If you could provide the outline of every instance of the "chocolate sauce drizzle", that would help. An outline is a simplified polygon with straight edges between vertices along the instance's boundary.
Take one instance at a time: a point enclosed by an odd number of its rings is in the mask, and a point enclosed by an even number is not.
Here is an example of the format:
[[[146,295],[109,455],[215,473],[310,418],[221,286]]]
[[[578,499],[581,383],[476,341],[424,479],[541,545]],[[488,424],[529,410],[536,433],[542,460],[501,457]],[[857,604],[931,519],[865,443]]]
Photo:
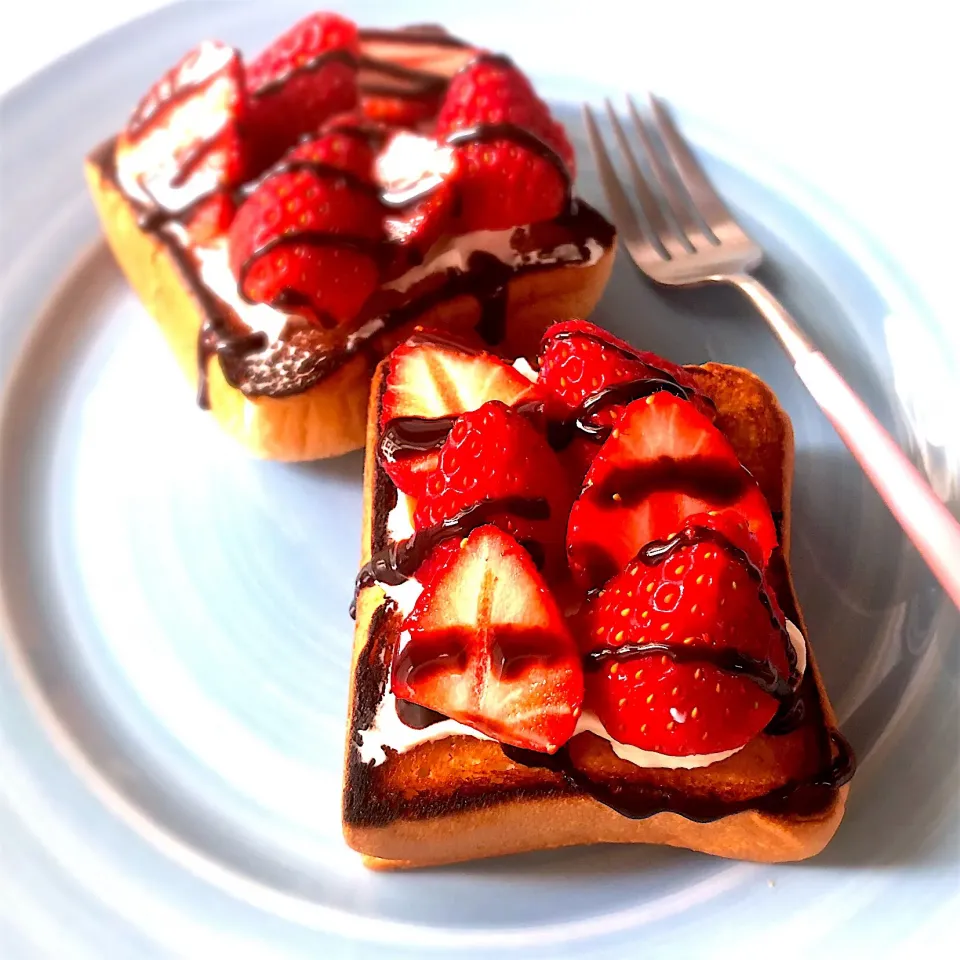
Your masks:
[[[418,531],[408,539],[390,542],[384,549],[377,552],[362,566],[356,577],[354,598],[350,610],[351,617],[355,619],[357,598],[361,590],[378,582],[387,585],[399,585],[410,579],[432,551],[445,540],[452,537],[462,538],[474,529],[487,523],[502,513],[509,513],[525,519],[542,520],[549,518],[549,505],[545,499],[512,496],[504,498],[485,500],[470,506],[442,522]]]
[[[612,337],[605,336],[602,332],[587,330],[566,330],[550,335],[549,341],[574,339],[578,337],[588,339],[602,346],[616,351],[628,360],[642,364],[654,374],[656,378],[671,384],[670,392],[684,399],[691,400],[695,397],[699,402],[714,410],[716,406],[712,398],[698,390],[682,386],[673,374],[659,366],[650,362],[648,358]],[[549,342],[545,337],[540,346],[541,354]]]
[[[415,703],[397,698],[396,703],[396,713],[401,722],[406,726],[412,729],[422,730],[446,719],[444,715]]]
[[[457,420],[457,414],[435,418],[411,417],[397,417],[388,422],[382,432],[378,448],[380,458],[383,462],[394,463],[412,455],[437,450],[442,446]]]
[[[421,69],[410,67],[367,55],[362,55],[359,61],[361,71],[389,78],[401,83],[379,82],[361,77],[359,84],[360,92],[366,95],[416,100],[441,97],[449,84],[449,78],[445,75]]]
[[[595,780],[574,764],[568,747],[564,746],[553,756],[501,744],[502,752],[514,762],[524,766],[547,769],[561,775],[570,786],[590,796],[629,819],[645,819],[661,813],[675,813],[689,820],[705,823],[751,809],[783,814],[808,815],[822,809],[831,801],[834,792],[850,780],[855,770],[855,760],[849,744],[837,730],[830,730],[829,735],[832,756],[827,766],[806,779],[792,781],[761,796],[735,800],[693,794],[665,786],[635,785]]]
[[[407,100],[438,101],[449,86],[450,75],[421,68],[412,67],[365,54],[361,57],[358,85],[362,95],[387,97]],[[407,46],[425,46],[442,47],[467,51],[471,49],[471,45],[449,34],[440,26],[423,25],[415,28],[387,29],[363,29],[358,32],[362,42],[381,42]]]
[[[359,64],[358,58],[347,49],[331,49],[323,52],[303,63],[293,67],[252,91],[251,96],[255,100],[270,96],[282,90],[288,81],[295,76],[306,73],[316,72],[331,63],[339,63],[356,69]]]
[[[409,26],[396,29],[386,28],[363,28],[359,30],[359,37],[361,41],[374,42],[384,42],[411,45],[427,45],[466,49],[470,49],[472,45],[461,39],[449,34],[441,25],[427,24]]]
[[[554,449],[563,450],[577,434],[599,443],[606,439],[612,429],[610,425],[597,423],[591,419],[608,405],[623,404],[663,391],[688,400],[690,391],[674,382],[653,378],[637,378],[602,389],[589,397],[570,416],[560,419],[545,417],[543,402],[538,400],[522,402],[514,407],[515,411],[534,421],[543,423],[548,441]],[[383,428],[378,449],[382,462],[394,463],[412,456],[437,450],[442,446],[457,420],[457,414],[432,418],[412,416],[392,418]]]

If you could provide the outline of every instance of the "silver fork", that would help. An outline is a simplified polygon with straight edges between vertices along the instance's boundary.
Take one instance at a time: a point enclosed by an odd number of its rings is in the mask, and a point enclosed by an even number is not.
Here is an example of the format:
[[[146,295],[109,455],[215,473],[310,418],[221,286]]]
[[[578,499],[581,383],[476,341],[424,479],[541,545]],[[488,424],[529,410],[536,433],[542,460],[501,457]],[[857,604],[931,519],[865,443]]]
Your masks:
[[[629,173],[633,191],[633,202],[615,170],[590,108],[583,106],[590,144],[621,241],[640,270],[657,283],[673,287],[725,282],[738,288],[753,302],[792,359],[797,373],[955,604],[960,608],[960,526],[873,415],[823,355],[812,344],[773,294],[750,273],[762,262],[763,250],[745,234],[709,181],[661,102],[650,96],[650,123],[643,122],[632,100],[628,99],[628,112],[652,176],[644,174],[616,113],[608,100],[606,110]],[[654,137],[659,139],[663,151],[656,149]]]

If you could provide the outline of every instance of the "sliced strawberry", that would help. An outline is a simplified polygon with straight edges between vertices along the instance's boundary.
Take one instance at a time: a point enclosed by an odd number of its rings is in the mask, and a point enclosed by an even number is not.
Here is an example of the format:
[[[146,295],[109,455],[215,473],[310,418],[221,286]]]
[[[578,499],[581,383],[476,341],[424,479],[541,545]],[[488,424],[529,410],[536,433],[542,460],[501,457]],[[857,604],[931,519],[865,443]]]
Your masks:
[[[385,279],[390,280],[422,262],[430,249],[448,228],[455,205],[454,187],[458,166],[455,152],[449,147],[438,144],[433,138],[402,132],[391,137],[376,163],[377,178],[382,188],[383,202],[391,211],[385,220],[384,227],[394,255],[385,270]]]
[[[229,193],[249,175],[249,160],[246,144],[240,133],[246,117],[243,67],[237,50],[217,42],[203,42],[183,58],[155,84],[139,104],[117,141],[116,158],[118,178],[133,195],[142,194],[145,202],[166,211],[184,211],[192,234],[199,243],[228,227],[234,209]]]
[[[260,170],[271,163],[303,134],[315,132],[323,120],[335,113],[353,108],[357,100],[356,71],[360,49],[356,25],[350,21],[331,13],[317,13],[304,18],[276,40],[249,65],[247,75],[250,94],[250,137],[257,144]]]
[[[437,135],[455,143],[461,166],[459,178],[460,210],[456,221],[458,233],[484,229],[494,230],[554,218],[563,210],[567,192],[567,176],[558,169],[557,163],[573,177],[575,172],[573,151],[561,126],[551,117],[548,106],[537,96],[526,77],[505,57],[481,56],[457,73],[451,82],[437,121]],[[478,132],[479,125],[511,124],[518,133]],[[530,135],[544,146],[530,143],[524,135]],[[556,164],[548,157],[551,152],[556,156]]]
[[[375,187],[373,176],[374,158],[374,150],[368,142],[347,133],[335,131],[323,134],[315,138],[303,140],[288,152],[283,162],[298,161],[307,161],[316,165],[340,170],[354,178],[369,191]]]
[[[713,417],[713,407],[698,391],[694,380],[682,367],[651,352],[638,350],[607,331],[587,321],[571,320],[555,324],[546,331],[541,342],[538,380],[546,391],[547,412],[549,416],[561,418],[578,412],[585,401],[613,385],[635,381],[660,380],[680,388],[705,415]],[[591,418],[591,422],[612,424],[623,408],[623,403],[615,403]]]
[[[525,551],[508,534],[489,524],[472,531],[435,571],[400,630],[410,638],[399,649],[392,669],[391,688],[394,695],[449,716],[503,743],[552,754],[573,736],[583,699],[583,674],[576,646],[550,592]]]
[[[382,238],[382,211],[375,191],[351,175],[342,178],[316,165],[310,156],[323,152],[336,166],[339,155],[333,147],[324,152],[319,141],[296,148],[306,154],[298,164],[288,161],[262,179],[237,213],[230,230],[229,249],[231,267],[237,277],[241,295],[252,302],[264,302],[301,315],[321,327],[352,320],[379,283],[378,249]],[[335,134],[324,139],[330,145],[338,142]]]
[[[237,208],[232,193],[224,191],[208,196],[192,207],[186,225],[192,240],[198,245],[208,244],[228,231]]]
[[[362,95],[360,101],[360,106],[364,114],[371,119],[396,128],[417,129],[436,115],[440,101],[440,96],[426,96],[421,98],[381,95]]]
[[[497,399],[510,407],[528,397],[534,385],[515,369],[491,354],[460,351],[450,346],[422,342],[402,345],[391,354],[381,409],[380,427],[382,433],[389,423],[398,418],[420,418],[424,420],[455,416],[478,408],[488,401]],[[439,465],[439,444],[432,450],[407,453],[381,446],[382,461],[390,477],[401,491],[415,497],[421,497],[428,478]]]
[[[563,456],[579,480],[583,478],[603,439],[617,422],[627,402],[638,397],[653,380],[672,392],[685,394],[705,415],[713,419],[714,408],[697,390],[692,377],[681,367],[650,352],[638,350],[588,321],[572,320],[555,324],[547,330],[541,342],[538,383],[544,395],[546,413],[552,420],[569,423],[576,417],[596,433],[590,438],[571,430],[569,446],[565,448]],[[638,390],[631,395],[630,384],[635,384]],[[610,389],[622,384],[623,392]]]
[[[778,540],[769,507],[752,477],[743,468],[729,442],[693,404],[663,391],[627,405],[614,431],[599,450],[587,474],[582,492],[571,511],[567,534],[567,548],[571,571],[585,589],[598,587],[617,572],[649,541],[671,536],[692,513],[732,508],[744,518],[760,544],[764,565]]]
[[[535,134],[557,152],[572,175],[576,173],[574,153],[563,127],[552,118],[548,106],[539,98],[529,80],[507,57],[487,55],[478,56],[455,74],[449,86],[437,120],[437,135],[442,136],[482,123],[512,123]]]
[[[554,451],[526,418],[496,400],[459,416],[440,450],[438,466],[429,476],[414,515],[414,525],[419,530],[436,525],[483,501],[508,501],[503,510],[488,518],[529,546],[539,560],[541,553],[545,569],[552,577],[563,565],[563,534],[573,492]],[[544,501],[548,509],[547,519],[530,519],[509,503],[518,502]]]
[[[586,603],[575,624],[582,652],[605,650],[605,657],[588,662],[586,707],[594,711],[615,741],[677,757],[738,749],[762,731],[776,713],[779,701],[763,686],[739,672],[734,663],[771,664],[785,683],[791,676],[783,618],[755,563],[761,561],[762,549],[736,513],[728,512],[715,517],[703,514],[690,517],[674,547],[645,562],[643,553]],[[721,532],[720,540],[701,534],[703,529]],[[763,682],[773,683],[775,674],[767,672]],[[637,652],[649,646],[646,656]]]

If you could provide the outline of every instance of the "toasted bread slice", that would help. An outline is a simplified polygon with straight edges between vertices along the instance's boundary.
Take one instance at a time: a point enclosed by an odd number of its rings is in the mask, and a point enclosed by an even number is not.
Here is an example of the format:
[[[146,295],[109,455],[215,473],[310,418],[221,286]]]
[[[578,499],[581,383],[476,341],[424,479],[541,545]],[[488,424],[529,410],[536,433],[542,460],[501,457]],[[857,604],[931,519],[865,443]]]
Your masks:
[[[368,349],[354,353],[329,375],[302,391],[282,396],[248,395],[227,380],[221,358],[214,356],[205,361],[209,409],[223,428],[258,457],[287,461],[310,460],[338,455],[363,446],[370,379],[377,360],[409,335],[415,325],[454,330],[475,328],[481,316],[479,301],[469,294],[440,299],[429,297],[422,312],[404,311],[404,321],[370,342]],[[190,383],[199,386],[198,339],[211,311],[195,269],[172,237],[140,228],[137,211],[116,183],[113,139],[92,153],[85,164],[86,178],[110,247],[134,290],[161,328]],[[558,316],[588,315],[599,300],[611,271],[615,252],[615,236],[607,224],[600,257],[588,264],[563,263],[531,270],[520,270],[507,282],[504,338],[497,351],[514,356],[532,355],[544,329]],[[599,217],[587,207],[582,214]]]
[[[817,854],[834,835],[843,813],[848,786],[835,787],[840,768],[851,761],[843,740],[835,735],[835,719],[810,650],[801,690],[804,718],[797,730],[778,736],[763,733],[727,760],[700,769],[644,769],[618,758],[604,739],[582,732],[567,745],[570,759],[583,778],[513,762],[495,742],[460,735],[418,745],[404,754],[387,749],[384,763],[364,763],[359,752],[360,733],[371,726],[388,680],[388,659],[399,625],[377,584],[359,592],[345,767],[343,822],[346,840],[374,868],[425,866],[576,844],[637,842],[667,844],[736,859],[771,862],[798,860]],[[793,437],[791,423],[770,389],[750,371],[711,363],[687,369],[718,408],[717,422],[767,498],[780,531],[782,551],[773,555],[771,581],[782,610],[807,636],[784,558],[789,552]],[[373,380],[366,452],[363,562],[387,544],[386,517],[396,501],[396,490],[376,458],[384,363]],[[612,808],[629,808],[635,819]],[[583,777],[594,786],[585,791]]]

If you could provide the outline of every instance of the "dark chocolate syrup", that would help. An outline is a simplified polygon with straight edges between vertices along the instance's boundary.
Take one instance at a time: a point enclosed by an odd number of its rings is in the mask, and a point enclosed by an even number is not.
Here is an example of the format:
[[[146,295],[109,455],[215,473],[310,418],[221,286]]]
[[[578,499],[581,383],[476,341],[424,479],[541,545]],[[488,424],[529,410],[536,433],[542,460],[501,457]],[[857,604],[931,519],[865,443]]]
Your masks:
[[[792,701],[795,691],[792,684],[782,676],[771,661],[755,659],[732,649],[719,649],[675,643],[625,643],[615,647],[600,648],[589,652],[584,658],[586,671],[598,671],[608,662],[624,662],[649,657],[664,656],[678,664],[701,663],[709,664],[721,672],[743,677],[754,683],[765,693],[781,701],[788,698]]]
[[[466,49],[470,49],[472,45],[448,33],[440,25],[424,24],[396,29],[382,28],[363,28],[359,30],[359,37],[362,42],[383,42],[410,45],[424,45]]]
[[[739,463],[731,464],[727,458],[696,454],[679,459],[664,456],[637,465],[613,468],[598,481],[582,490],[581,498],[601,509],[616,509],[637,504],[659,491],[669,490],[712,504],[715,509],[736,503],[750,487],[753,479]],[[585,569],[589,583],[603,584],[619,572],[620,566],[599,543],[582,545],[578,559]]]
[[[545,499],[513,496],[498,499],[482,501],[467,508],[440,523],[416,532],[413,536],[402,541],[392,541],[383,549],[375,553],[357,574],[354,597],[350,612],[352,617],[356,617],[356,600],[361,590],[377,582],[387,585],[398,585],[410,579],[427,557],[440,543],[449,538],[466,536],[469,532],[505,512],[527,519],[540,520],[549,518],[549,505]]]
[[[635,505],[659,490],[669,490],[719,505],[731,504],[740,498],[751,482],[749,475],[738,463],[733,467],[726,458],[695,454],[681,459],[664,456],[639,465],[614,468],[599,481],[585,491],[586,496],[601,502],[610,501],[619,506]]]
[[[221,189],[217,188],[202,193],[181,208],[170,209],[157,204],[150,208],[142,207],[129,198],[128,199],[137,211],[137,226],[145,232],[158,234],[162,227],[170,223],[188,224],[194,216],[206,202],[220,193]],[[145,184],[141,182],[141,187],[149,196],[149,191]]]
[[[392,683],[405,687],[428,683],[434,675],[467,670],[470,648],[477,637],[473,626],[453,626],[442,630],[432,630],[411,637],[396,657],[391,675]],[[563,655],[557,648],[556,634],[547,628],[522,626],[515,624],[495,624],[488,628],[491,656],[490,668],[494,676],[508,683],[518,681],[532,664],[547,665],[560,659]]]
[[[362,55],[359,62],[361,76],[358,85],[362,95],[377,96],[416,100],[437,99],[442,96],[449,83],[449,77],[443,74],[399,64],[367,55]],[[369,74],[388,78],[385,83],[367,78]]]
[[[577,338],[586,338],[600,345],[616,351],[629,360],[643,364],[659,379],[670,383],[677,389],[669,391],[688,400],[695,398],[703,404],[715,410],[715,403],[710,397],[698,390],[681,385],[673,374],[659,366],[650,362],[649,355],[644,355],[612,337],[607,335],[601,330],[566,330],[551,335],[542,341],[540,347],[541,354],[546,348],[549,342]]]
[[[608,405],[625,404],[661,391],[669,392],[676,396],[688,398],[690,391],[673,382],[654,378],[639,378],[603,389],[587,398],[570,416],[562,419],[545,418],[542,400],[524,401],[514,407],[517,412],[535,421],[543,421],[548,441],[554,449],[564,449],[577,434],[598,441],[605,440],[612,427],[592,422],[591,418]],[[391,463],[419,454],[440,449],[457,419],[456,414],[434,418],[414,417],[399,417],[388,421],[381,434],[379,452],[381,460]]]
[[[832,755],[826,766],[809,778],[792,781],[761,796],[739,800],[730,800],[719,797],[701,796],[662,785],[635,784],[596,780],[575,766],[566,745],[552,756],[501,744],[504,754],[515,763],[550,770],[561,775],[568,784],[630,819],[645,819],[660,813],[671,812],[697,822],[710,822],[740,812],[753,809],[782,814],[810,815],[831,803],[835,791],[851,780],[855,769],[855,760],[849,744],[837,730],[831,730],[829,734]]]
[[[261,86],[251,93],[251,97],[256,100],[267,97],[280,91],[292,77],[305,73],[316,72],[331,63],[339,63],[356,69],[358,65],[358,58],[348,50],[342,49],[332,49],[320,53],[316,56],[284,72]]]
[[[362,96],[375,96],[422,102],[436,109],[450,81],[449,74],[412,66],[373,56],[368,51],[360,59],[358,81],[358,87]],[[382,42],[395,45],[445,47],[451,49],[471,50],[469,44],[447,33],[442,27],[424,26],[415,28],[360,30],[359,35],[363,43]]]
[[[683,399],[690,399],[691,391],[671,379],[662,379],[658,377],[640,377],[603,388],[586,398],[569,417],[562,419],[552,419],[547,422],[547,437],[553,449],[564,449],[577,434],[596,442],[604,442],[612,430],[612,425],[597,422],[594,416],[610,405],[626,405],[636,400],[661,392],[667,392]]]
[[[409,417],[397,417],[388,422],[382,432],[379,444],[379,456],[383,462],[393,463],[416,454],[440,449],[457,419],[456,414],[437,418]]]
[[[401,722],[408,727],[419,730],[425,729],[448,718],[442,714],[421,705],[397,698],[396,703],[396,713]]]

